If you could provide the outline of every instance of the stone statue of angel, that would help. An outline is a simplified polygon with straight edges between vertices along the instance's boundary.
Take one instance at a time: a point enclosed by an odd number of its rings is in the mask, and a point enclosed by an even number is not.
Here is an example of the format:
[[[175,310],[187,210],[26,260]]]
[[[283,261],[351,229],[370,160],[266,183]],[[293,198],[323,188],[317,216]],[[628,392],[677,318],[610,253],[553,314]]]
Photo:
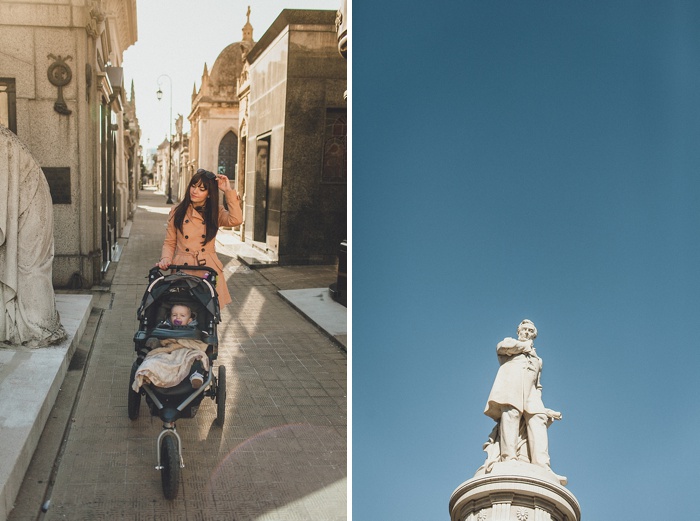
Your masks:
[[[61,342],[66,336],[56,308],[52,279],[54,251],[53,224],[53,207],[49,186],[40,167],[26,147],[17,136],[4,126],[0,124],[0,343],[33,347],[47,346]]]

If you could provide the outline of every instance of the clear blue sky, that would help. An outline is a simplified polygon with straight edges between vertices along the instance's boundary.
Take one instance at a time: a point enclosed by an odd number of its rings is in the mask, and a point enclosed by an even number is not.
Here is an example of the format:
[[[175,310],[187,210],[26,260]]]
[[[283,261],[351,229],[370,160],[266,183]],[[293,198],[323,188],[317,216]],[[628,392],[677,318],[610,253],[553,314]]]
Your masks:
[[[700,519],[693,501],[700,490],[700,56],[700,3],[691,1],[474,1],[415,3],[354,1],[351,33],[353,58],[352,365],[353,520],[447,521],[450,494],[485,461],[482,446],[494,423],[482,413],[498,365],[494,346],[525,318],[533,319],[540,332],[535,344],[543,361],[544,404],[564,414],[549,430],[553,471],[569,477],[568,489],[580,500],[584,520]]]

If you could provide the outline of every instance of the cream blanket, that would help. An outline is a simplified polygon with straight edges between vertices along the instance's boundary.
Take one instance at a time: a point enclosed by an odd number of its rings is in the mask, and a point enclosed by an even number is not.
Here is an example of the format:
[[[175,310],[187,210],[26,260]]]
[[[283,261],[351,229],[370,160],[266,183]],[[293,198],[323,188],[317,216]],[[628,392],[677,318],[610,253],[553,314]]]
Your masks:
[[[206,354],[207,344],[199,340],[187,339],[165,339],[160,341],[161,346],[150,351],[137,370],[132,387],[134,391],[138,392],[143,383],[151,383],[158,387],[166,388],[173,387],[178,384],[187,376],[194,361],[201,360],[204,370],[209,371],[209,361]]]

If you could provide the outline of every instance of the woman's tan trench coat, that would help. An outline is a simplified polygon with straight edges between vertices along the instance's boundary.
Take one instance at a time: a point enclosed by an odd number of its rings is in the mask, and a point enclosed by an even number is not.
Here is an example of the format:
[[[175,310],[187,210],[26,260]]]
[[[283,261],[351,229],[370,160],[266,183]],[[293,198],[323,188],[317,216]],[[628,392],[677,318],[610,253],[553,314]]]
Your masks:
[[[219,303],[222,308],[232,301],[223,273],[223,265],[216,255],[215,244],[215,238],[202,245],[206,232],[205,224],[202,216],[190,206],[187,210],[183,221],[182,232],[176,229],[174,222],[174,207],[170,212],[167,226],[166,237],[162,249],[161,258],[170,259],[171,264],[180,265],[203,265],[214,268],[218,274],[216,289],[219,296]],[[242,211],[239,202],[228,203],[229,211],[220,205],[218,224],[220,226],[234,227],[242,224]],[[201,276],[203,272],[196,272],[192,273]]]

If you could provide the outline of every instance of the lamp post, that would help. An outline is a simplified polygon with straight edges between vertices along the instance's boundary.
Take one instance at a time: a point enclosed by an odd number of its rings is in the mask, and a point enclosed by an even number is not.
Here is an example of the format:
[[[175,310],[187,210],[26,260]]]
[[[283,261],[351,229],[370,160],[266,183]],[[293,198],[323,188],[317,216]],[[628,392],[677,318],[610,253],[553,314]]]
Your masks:
[[[169,144],[168,167],[168,188],[166,204],[173,204],[172,195],[171,170],[172,160],[172,80],[168,74],[161,74],[158,78],[158,86],[157,97],[159,101],[162,99],[163,93],[160,87],[163,76],[169,80],[170,92],[170,104],[169,127],[169,133],[168,138]]]

